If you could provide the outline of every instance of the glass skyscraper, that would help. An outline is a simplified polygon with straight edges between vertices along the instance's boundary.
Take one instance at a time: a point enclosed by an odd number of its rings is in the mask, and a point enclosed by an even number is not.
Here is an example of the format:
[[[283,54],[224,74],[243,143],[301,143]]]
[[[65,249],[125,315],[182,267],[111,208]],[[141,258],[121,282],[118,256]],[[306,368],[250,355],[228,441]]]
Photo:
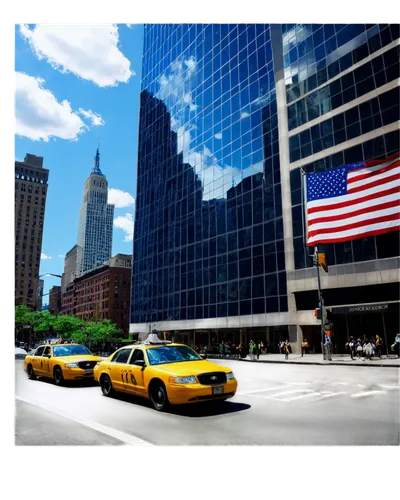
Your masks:
[[[79,214],[78,239],[78,245],[76,261],[77,268],[76,275],[80,276],[92,269],[98,264],[103,262],[111,258],[112,248],[112,231],[113,225],[114,205],[107,203],[108,195],[108,183],[106,178],[100,168],[100,156],[98,148],[97,150],[92,170],[84,186],[84,198]]]
[[[398,55],[398,26],[362,25],[288,25],[178,24],[180,25],[145,25],[140,117],[136,207],[132,277],[131,321],[130,331],[144,333],[154,328],[175,333],[175,338],[190,343],[212,343],[221,339],[239,342],[261,339],[273,346],[279,339],[290,338],[295,350],[306,332],[309,336],[317,326],[312,309],[317,306],[312,296],[302,311],[297,293],[316,289],[315,269],[310,269],[311,275],[298,277],[310,264],[304,244],[301,198],[300,168],[311,172],[350,162],[389,154],[399,143],[394,117],[398,114],[398,97],[394,61]],[[361,140],[364,133],[373,141],[380,136],[385,149],[359,156],[351,141]],[[376,49],[384,76],[372,77],[378,69],[371,60]],[[333,132],[343,109],[344,116],[337,142]],[[335,249],[327,254],[332,264],[343,263],[335,260],[340,245],[333,245]],[[369,124],[362,123],[361,106],[368,102],[371,115],[362,114]],[[353,95],[341,80],[349,81],[353,77]],[[390,255],[399,255],[397,246]],[[377,108],[382,122],[376,121]]]

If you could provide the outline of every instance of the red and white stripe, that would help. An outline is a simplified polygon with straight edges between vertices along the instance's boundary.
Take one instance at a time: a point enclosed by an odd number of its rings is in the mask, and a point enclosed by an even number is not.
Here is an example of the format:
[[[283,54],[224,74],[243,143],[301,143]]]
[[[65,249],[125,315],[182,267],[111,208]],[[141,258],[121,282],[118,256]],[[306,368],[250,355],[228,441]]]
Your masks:
[[[384,233],[400,229],[400,154],[398,153],[387,160],[366,162],[365,166],[349,172],[347,179],[347,194],[342,196],[307,202],[307,246],[313,246],[317,244],[342,242]]]

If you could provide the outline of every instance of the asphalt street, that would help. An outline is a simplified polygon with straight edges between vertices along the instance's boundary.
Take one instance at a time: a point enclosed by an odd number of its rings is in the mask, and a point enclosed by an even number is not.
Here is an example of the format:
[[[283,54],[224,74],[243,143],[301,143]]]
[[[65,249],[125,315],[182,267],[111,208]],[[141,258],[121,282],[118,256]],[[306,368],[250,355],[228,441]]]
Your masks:
[[[122,394],[111,398],[102,397],[100,387],[94,383],[80,383],[58,388],[52,381],[42,380],[30,381],[23,370],[23,361],[16,361],[16,434],[15,445],[255,445],[399,445],[399,369],[386,367],[369,369],[353,366],[319,366],[245,363],[233,360],[212,360],[216,363],[231,367],[239,383],[237,395],[220,405],[205,404],[172,407],[167,413],[156,412],[146,400]]]

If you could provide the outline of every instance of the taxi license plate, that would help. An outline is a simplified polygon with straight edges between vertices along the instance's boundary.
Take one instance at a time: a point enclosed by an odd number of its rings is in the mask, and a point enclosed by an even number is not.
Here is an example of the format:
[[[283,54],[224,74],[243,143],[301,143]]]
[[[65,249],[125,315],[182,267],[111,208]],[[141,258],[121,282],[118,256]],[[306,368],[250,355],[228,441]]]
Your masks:
[[[216,386],[218,387],[213,387],[212,389],[212,393],[213,395],[218,394],[223,394],[224,391],[222,390],[224,389],[223,386]]]
[[[86,369],[85,372],[87,374],[93,374],[94,372],[94,370],[92,369]]]

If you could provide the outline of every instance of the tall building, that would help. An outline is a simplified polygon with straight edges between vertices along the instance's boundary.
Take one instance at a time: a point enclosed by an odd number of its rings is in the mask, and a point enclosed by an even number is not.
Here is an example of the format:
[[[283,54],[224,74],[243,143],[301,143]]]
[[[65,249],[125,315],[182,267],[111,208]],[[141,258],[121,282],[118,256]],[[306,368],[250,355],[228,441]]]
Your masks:
[[[31,307],[35,306],[37,295],[43,232],[46,199],[49,170],[43,168],[43,157],[27,154],[23,162],[15,161],[15,301],[16,305],[26,304]]]
[[[318,352],[321,329],[313,311],[318,305],[316,270],[305,246],[300,168],[309,173],[364,160],[383,158],[399,149],[399,37],[397,25],[170,25],[145,25],[140,117],[130,332],[146,333],[151,322],[158,330],[173,331],[178,339],[191,344],[223,339],[239,342],[261,339],[272,345],[288,337],[295,352],[305,336]],[[322,278],[325,302],[335,317],[335,346],[341,351],[349,334],[388,332],[389,337],[398,329],[399,241],[398,232],[325,247],[330,273]],[[362,319],[361,314],[338,313],[343,307],[385,301],[395,305],[386,313],[372,314],[373,321]]]
[[[290,173],[290,184],[286,184],[288,194],[284,208],[284,233],[290,235],[288,246],[291,251],[286,254],[290,319],[298,327],[298,337],[307,337],[318,349],[321,335],[312,310],[318,305],[316,269],[312,268],[311,248],[305,248],[305,229],[302,193],[301,171],[311,173],[360,162],[387,158],[400,150],[399,123],[400,114],[399,105],[399,25],[376,24],[326,25],[282,25],[283,70],[277,83],[278,118],[280,124],[281,170]],[[317,246],[325,253],[329,270],[327,274],[322,271],[321,284],[325,306],[331,311],[330,319],[334,324],[334,342],[337,352],[343,352],[349,335],[381,335],[389,350],[395,336],[400,329],[399,297],[400,239],[397,231],[355,240]]]
[[[108,195],[108,183],[106,178],[100,168],[100,156],[98,148],[96,154],[94,161],[94,166],[84,186],[84,197],[79,216],[78,239],[77,244],[82,250],[77,253],[77,276],[80,276],[111,257],[112,247],[112,231],[113,225],[114,205],[107,203]]]
[[[77,266],[79,261],[81,257],[82,249],[79,245],[74,245],[71,250],[66,253],[64,263],[64,273],[62,274],[62,278],[61,283],[62,291],[65,292],[66,286],[74,280],[77,276]]]
[[[61,294],[61,314],[74,315],[83,320],[92,321],[110,319],[123,331],[124,335],[128,336],[129,328],[130,295],[131,291],[131,255],[118,254],[107,261],[77,278],[66,286],[66,291]]]

